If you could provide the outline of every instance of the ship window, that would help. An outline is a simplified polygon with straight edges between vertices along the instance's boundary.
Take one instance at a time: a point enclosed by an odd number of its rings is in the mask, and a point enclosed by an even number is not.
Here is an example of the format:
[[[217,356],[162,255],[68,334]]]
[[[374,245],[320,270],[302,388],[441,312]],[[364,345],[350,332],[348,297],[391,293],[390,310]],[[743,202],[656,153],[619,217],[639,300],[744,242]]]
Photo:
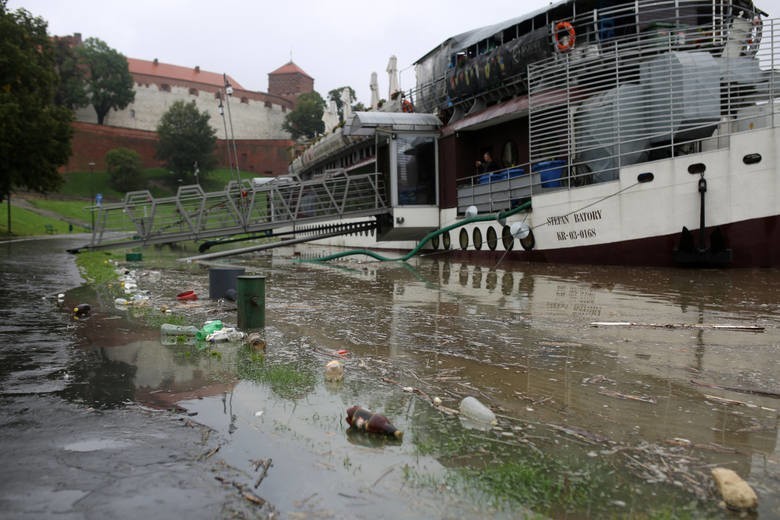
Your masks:
[[[762,161],[762,157],[760,154],[756,153],[752,153],[744,156],[743,159],[744,164],[750,165],[751,164],[756,164]]]
[[[702,163],[696,163],[689,165],[688,170],[689,174],[702,174],[706,171],[706,166]]]
[[[482,249],[482,244],[483,242],[481,230],[478,228],[474,228],[472,235],[473,244],[475,249],[479,251],[480,250]]]
[[[505,250],[508,251],[512,249],[514,244],[514,238],[511,233],[510,226],[504,225],[502,229],[502,243]]]
[[[461,229],[459,236],[459,242],[461,249],[465,251],[468,247],[469,237],[468,238],[468,233],[465,229]]]
[[[430,205],[436,203],[435,138],[430,136],[396,134],[396,180],[399,205]]]
[[[510,140],[505,143],[503,147],[503,150],[501,159],[504,167],[510,167],[516,165],[517,161],[517,148],[514,142]]]
[[[497,247],[498,242],[497,234],[495,230],[492,226],[488,228],[486,235],[487,235],[487,245],[491,251],[495,251]]]

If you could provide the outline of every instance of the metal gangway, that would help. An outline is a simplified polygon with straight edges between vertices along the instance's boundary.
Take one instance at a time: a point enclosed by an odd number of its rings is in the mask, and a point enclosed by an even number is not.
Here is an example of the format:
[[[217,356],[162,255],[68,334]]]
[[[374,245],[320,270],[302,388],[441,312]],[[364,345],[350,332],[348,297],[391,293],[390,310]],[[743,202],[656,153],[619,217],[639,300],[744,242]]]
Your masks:
[[[303,180],[293,177],[276,177],[262,183],[258,180],[230,181],[223,191],[205,193],[199,185],[180,186],[175,196],[156,198],[147,190],[128,192],[123,202],[92,206],[94,224],[91,243],[83,249],[104,249],[220,238],[243,234],[253,235],[264,233],[271,235],[275,229],[308,227],[317,230],[316,223],[375,216],[392,212],[388,205],[382,173],[349,175],[343,170],[333,170],[310,180]],[[351,226],[344,226],[344,233],[349,232]],[[312,239],[316,239],[318,234],[312,233]],[[326,228],[331,235],[334,229]]]

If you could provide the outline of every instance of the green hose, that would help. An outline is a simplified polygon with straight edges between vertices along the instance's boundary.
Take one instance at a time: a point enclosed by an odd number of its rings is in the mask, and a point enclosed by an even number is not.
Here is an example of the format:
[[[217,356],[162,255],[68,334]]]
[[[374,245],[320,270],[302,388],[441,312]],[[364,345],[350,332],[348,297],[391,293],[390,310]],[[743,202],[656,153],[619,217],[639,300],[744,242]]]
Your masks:
[[[314,263],[325,262],[349,256],[362,254],[371,257],[380,261],[401,261],[405,262],[416,254],[432,239],[444,233],[456,228],[475,222],[480,222],[498,220],[502,220],[531,206],[531,201],[528,201],[514,208],[492,215],[488,215],[469,217],[443,228],[433,231],[424,237],[416,247],[402,257],[394,258],[389,258],[370,250],[363,249],[351,250],[321,257],[316,259],[300,260],[300,262],[309,262]]]

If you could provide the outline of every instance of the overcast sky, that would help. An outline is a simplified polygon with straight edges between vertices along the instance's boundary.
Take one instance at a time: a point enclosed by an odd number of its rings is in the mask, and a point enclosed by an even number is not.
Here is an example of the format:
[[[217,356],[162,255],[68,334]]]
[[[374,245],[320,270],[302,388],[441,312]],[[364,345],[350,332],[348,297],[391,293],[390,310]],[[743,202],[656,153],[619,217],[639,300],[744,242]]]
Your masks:
[[[370,72],[378,72],[381,97],[386,98],[388,86],[386,69],[389,56],[397,55],[401,89],[407,90],[415,85],[413,63],[450,36],[521,15],[550,4],[550,0],[395,0],[391,1],[323,0],[215,0],[8,0],[9,9],[23,7],[48,22],[50,34],[62,36],[79,32],[83,38],[97,37],[128,57],[201,68],[213,72],[230,74],[248,90],[267,91],[267,74],[292,60],[315,79],[314,87],[324,98],[331,89],[349,85],[355,89],[359,101],[370,104]],[[780,0],[756,0],[757,5],[774,17],[780,14]]]
[[[273,1],[261,0],[206,1],[202,0],[8,0],[9,9],[24,8],[48,22],[50,34],[61,36],[80,32],[83,38],[96,37],[128,57],[202,68],[207,71],[230,74],[248,90],[267,91],[267,74],[288,62],[292,53],[293,61],[315,79],[314,87],[324,98],[331,89],[349,85],[355,89],[359,101],[370,104],[370,72],[378,72],[380,98],[387,98],[388,83],[386,69],[389,57],[397,55],[401,89],[407,90],[416,84],[412,63],[450,36],[515,17],[549,4],[548,0],[493,0],[465,2],[461,0],[328,1],[324,0]]]

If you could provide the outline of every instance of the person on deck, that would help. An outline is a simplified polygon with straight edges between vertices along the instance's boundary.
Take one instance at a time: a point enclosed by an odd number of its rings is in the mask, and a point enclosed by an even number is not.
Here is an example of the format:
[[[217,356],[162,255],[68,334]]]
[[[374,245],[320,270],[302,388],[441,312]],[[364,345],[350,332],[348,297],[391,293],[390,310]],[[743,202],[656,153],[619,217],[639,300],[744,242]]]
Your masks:
[[[492,156],[490,152],[485,152],[481,161],[477,160],[475,164],[476,165],[477,173],[485,173],[497,170],[499,169],[498,165],[493,161]]]

